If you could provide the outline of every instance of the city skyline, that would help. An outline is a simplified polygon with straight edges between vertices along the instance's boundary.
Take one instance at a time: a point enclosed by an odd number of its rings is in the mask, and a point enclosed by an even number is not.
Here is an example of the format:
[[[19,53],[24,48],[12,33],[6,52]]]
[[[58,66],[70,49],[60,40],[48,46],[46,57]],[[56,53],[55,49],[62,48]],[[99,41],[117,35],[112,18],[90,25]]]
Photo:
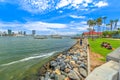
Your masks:
[[[97,19],[95,18],[106,16],[107,18],[106,23],[109,23],[109,20],[114,19],[112,20],[119,19],[120,19],[120,9],[119,11],[120,3],[116,0],[112,1],[108,0],[46,0],[17,0],[13,2],[12,0],[0,0],[0,31],[6,31],[9,29],[10,29],[15,32],[20,31],[25,31],[29,34],[30,34],[32,30],[36,30],[37,33],[35,34],[62,34],[67,35],[80,34],[83,32],[87,31],[88,26],[85,22],[89,19]],[[120,24],[120,20],[118,23],[118,27]]]

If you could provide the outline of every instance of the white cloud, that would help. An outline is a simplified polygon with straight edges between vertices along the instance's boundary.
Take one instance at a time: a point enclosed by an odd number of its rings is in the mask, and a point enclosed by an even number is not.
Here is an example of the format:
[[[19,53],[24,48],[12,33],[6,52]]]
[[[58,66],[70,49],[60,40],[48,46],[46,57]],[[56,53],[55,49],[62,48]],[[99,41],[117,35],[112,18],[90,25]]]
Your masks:
[[[100,7],[108,6],[108,3],[104,1],[100,1],[96,3],[94,3],[95,6]]]
[[[8,23],[2,22],[0,22],[0,27],[17,27],[22,26],[22,24],[16,23],[6,22]]]
[[[88,3],[84,3],[83,6],[86,7],[88,6]]]
[[[81,18],[82,19],[86,17],[84,16],[80,16],[74,15],[70,15],[70,17],[75,18]]]
[[[87,25],[87,21],[81,21],[80,24],[83,25]]]
[[[56,9],[64,7],[70,4],[71,2],[71,0],[62,0],[57,4]]]
[[[73,27],[69,28],[72,29],[76,31],[82,31],[80,32],[85,31],[86,31],[88,27],[87,23],[85,22],[87,21],[83,21],[76,23],[74,22],[69,25]]]
[[[118,21],[117,26],[119,29],[120,27],[120,21]],[[120,20],[120,19],[119,18],[119,20]]]
[[[63,35],[74,35],[78,33],[76,32],[57,32],[58,34]]]
[[[6,28],[8,27],[21,29],[19,28],[22,27],[24,29],[29,30],[33,30],[44,31],[48,31],[54,29],[62,29],[67,28],[67,25],[63,24],[55,23],[49,23],[38,21],[36,22],[28,22],[24,24],[11,22],[9,23],[0,22],[0,27],[3,28],[7,27]]]
[[[54,23],[48,23],[42,22],[38,21],[40,22],[29,22],[25,24],[24,23],[24,27],[25,27],[30,30],[34,30],[43,31],[48,31],[52,29],[62,29],[68,27],[64,24]]]
[[[28,11],[32,13],[41,13],[47,10],[50,10],[51,8],[51,11],[54,4],[54,1],[52,0],[21,0],[20,3],[23,9]],[[50,4],[49,5],[49,3],[50,3]]]
[[[77,23],[73,21],[69,24],[65,24],[55,23],[49,23],[38,21],[35,22],[29,21],[27,23],[23,23],[13,22],[5,23],[7,22],[0,22],[0,27],[1,31],[4,31],[5,28],[5,30],[9,28],[8,27],[11,29],[13,30],[11,31],[18,31],[22,29],[23,30],[29,31],[30,30],[34,30],[38,31],[47,32],[46,34],[52,34],[50,33],[65,35],[71,35],[75,34],[80,33],[83,31],[87,30],[88,26],[86,25],[86,21],[77,22]]]
[[[90,3],[94,1],[92,0],[85,0],[86,3]]]
[[[13,0],[0,0],[0,2],[5,2],[13,4],[17,4],[18,5],[19,3],[20,8],[29,12],[32,13],[36,14],[41,13],[41,14],[44,13],[59,9],[61,8],[65,9],[69,9],[83,11],[92,11],[88,8],[92,7],[87,4],[91,3],[93,7],[101,7],[108,6],[108,5],[107,1],[103,0],[98,1],[94,0],[15,0],[13,3]],[[60,13],[62,13],[61,11]]]
[[[59,13],[63,13],[64,12],[60,10]]]

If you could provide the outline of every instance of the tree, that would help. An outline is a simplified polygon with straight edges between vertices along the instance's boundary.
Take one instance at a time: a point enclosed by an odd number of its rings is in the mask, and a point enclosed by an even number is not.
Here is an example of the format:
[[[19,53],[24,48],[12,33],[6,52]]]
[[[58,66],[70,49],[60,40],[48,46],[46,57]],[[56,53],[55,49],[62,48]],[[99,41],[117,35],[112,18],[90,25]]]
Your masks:
[[[110,20],[110,28],[112,32],[112,30],[114,21],[112,20]]]
[[[91,20],[89,20],[88,19],[87,24],[89,26],[89,30],[91,26]],[[90,37],[90,29],[89,31],[89,39]]]
[[[88,23],[90,29],[90,26],[91,28],[92,26],[94,31],[94,27],[96,25],[96,21],[95,20],[91,20],[91,19],[87,21],[87,25]],[[92,32],[92,40],[93,38],[93,31]],[[90,37],[90,32],[89,35]]]
[[[98,27],[98,32],[101,31],[100,27],[102,24],[102,18],[100,16],[98,19],[97,17],[96,24]],[[98,34],[99,36],[99,33]]]
[[[109,31],[109,28],[107,29],[107,27],[111,27],[110,26],[110,24],[106,24],[106,26],[107,31]]]
[[[104,23],[103,31],[104,31],[104,27],[105,27],[107,31],[106,25],[106,21],[107,17],[105,16],[102,18]]]
[[[114,24],[114,29],[117,29],[117,24],[119,20],[117,18],[115,21],[114,19],[115,26]]]

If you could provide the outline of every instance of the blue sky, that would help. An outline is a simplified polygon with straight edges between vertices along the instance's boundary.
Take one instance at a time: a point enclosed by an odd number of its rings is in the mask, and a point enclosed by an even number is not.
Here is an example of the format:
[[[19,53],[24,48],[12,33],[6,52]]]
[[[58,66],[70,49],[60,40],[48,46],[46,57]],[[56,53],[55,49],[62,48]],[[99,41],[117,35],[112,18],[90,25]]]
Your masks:
[[[30,33],[32,29],[37,31],[37,34],[61,34],[68,35],[75,34],[79,34],[83,32],[87,31],[88,26],[85,22],[89,19],[95,19],[102,16],[107,16],[106,24],[107,23],[109,23],[109,20],[112,19],[120,19],[120,3],[117,1],[119,0],[13,0],[0,0],[0,32],[7,31],[7,29],[10,29],[15,32],[20,31],[27,31],[27,33]],[[118,22],[118,25],[120,25],[120,22]]]

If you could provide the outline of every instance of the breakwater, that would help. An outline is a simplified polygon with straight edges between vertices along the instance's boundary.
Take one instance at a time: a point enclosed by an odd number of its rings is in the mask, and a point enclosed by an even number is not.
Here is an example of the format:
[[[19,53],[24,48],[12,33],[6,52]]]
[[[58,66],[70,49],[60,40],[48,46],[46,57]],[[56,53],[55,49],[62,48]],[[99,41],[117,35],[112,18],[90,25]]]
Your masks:
[[[65,51],[54,57],[48,62],[43,65],[40,69],[38,74],[39,76],[38,75],[38,80],[83,80],[87,77],[88,73],[88,60],[87,56],[88,58],[87,51],[87,40],[85,39],[83,39],[83,43],[81,47],[79,44],[79,39],[76,44],[71,47],[71,48],[66,51]]]

